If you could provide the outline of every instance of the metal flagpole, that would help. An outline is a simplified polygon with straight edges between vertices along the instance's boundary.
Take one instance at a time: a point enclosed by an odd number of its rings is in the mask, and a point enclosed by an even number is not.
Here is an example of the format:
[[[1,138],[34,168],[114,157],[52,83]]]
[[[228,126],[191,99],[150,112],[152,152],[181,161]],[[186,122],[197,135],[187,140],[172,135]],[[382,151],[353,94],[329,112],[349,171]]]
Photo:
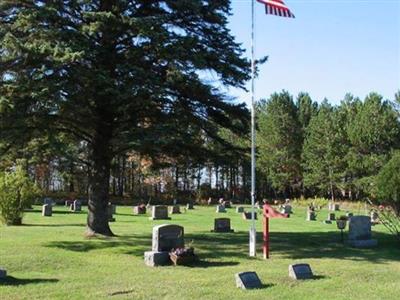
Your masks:
[[[255,79],[255,68],[254,47],[255,15],[255,0],[251,0],[251,64],[251,203],[252,207],[251,214],[251,227],[249,233],[249,257],[256,257],[256,239],[255,216],[255,102],[254,97],[255,91],[255,87],[254,83]]]

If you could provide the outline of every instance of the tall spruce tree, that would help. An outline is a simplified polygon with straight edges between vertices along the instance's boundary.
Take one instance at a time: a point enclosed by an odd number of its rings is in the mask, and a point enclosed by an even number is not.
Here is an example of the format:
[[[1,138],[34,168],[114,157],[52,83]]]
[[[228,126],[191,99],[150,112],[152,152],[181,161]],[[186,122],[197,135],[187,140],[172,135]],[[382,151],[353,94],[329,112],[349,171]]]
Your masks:
[[[301,148],[301,126],[298,117],[298,112],[291,95],[284,90],[283,92],[273,94],[268,101],[260,103],[258,110],[258,146],[259,164],[261,172],[266,172],[273,188],[286,197],[293,193],[295,190],[299,189],[299,184],[301,180],[300,166]]]
[[[176,155],[204,149],[203,144],[192,132],[202,131],[205,136],[218,139],[216,125],[229,128],[234,132],[247,130],[248,114],[244,106],[229,103],[226,98],[203,74],[212,74],[222,85],[242,87],[248,78],[249,63],[241,57],[243,51],[235,41],[227,28],[230,0],[154,1],[143,0],[131,1],[104,0],[80,1],[2,0],[0,4],[0,129],[2,137],[1,145],[6,149],[17,140],[29,138],[32,129],[51,134],[62,131],[69,134],[88,147],[91,170],[88,221],[88,234],[113,235],[109,227],[106,209],[109,193],[110,168],[113,157],[128,150],[155,155],[159,154]]]

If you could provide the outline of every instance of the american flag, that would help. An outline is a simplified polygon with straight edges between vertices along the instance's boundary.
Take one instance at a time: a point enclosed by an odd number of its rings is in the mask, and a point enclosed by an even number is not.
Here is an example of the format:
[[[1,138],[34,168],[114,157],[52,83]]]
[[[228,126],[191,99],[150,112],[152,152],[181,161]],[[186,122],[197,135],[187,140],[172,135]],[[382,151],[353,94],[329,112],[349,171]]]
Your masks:
[[[294,14],[292,13],[282,0],[256,0],[259,2],[265,4],[266,14],[272,14],[278,16],[284,17],[295,18]]]

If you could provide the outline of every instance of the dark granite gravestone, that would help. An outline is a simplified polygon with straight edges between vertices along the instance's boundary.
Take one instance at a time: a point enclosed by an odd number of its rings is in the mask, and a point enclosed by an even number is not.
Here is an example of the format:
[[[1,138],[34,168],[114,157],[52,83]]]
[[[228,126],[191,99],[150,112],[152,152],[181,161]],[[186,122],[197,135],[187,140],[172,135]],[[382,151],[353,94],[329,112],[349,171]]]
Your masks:
[[[226,211],[225,206],[221,205],[217,205],[216,209],[216,213],[225,213]]]
[[[367,248],[377,246],[377,240],[371,239],[371,221],[369,216],[354,216],[350,218],[349,225],[348,243],[353,247],[360,248]]]
[[[52,216],[52,205],[48,204],[46,204],[42,206],[42,216]]]
[[[181,213],[180,208],[180,206],[178,205],[174,205],[170,207],[170,214],[179,214]]]
[[[5,279],[7,276],[7,272],[4,268],[3,270],[0,266],[0,279]]]
[[[316,215],[315,211],[308,210],[307,212],[307,216],[306,220],[309,221],[315,221],[316,219]]]
[[[242,214],[242,218],[245,220],[251,220],[252,218],[252,212],[243,212]],[[257,214],[258,213],[254,212],[254,219],[257,219]]]
[[[142,214],[146,214],[146,206],[144,205],[137,205],[139,206],[134,206],[133,209],[133,214],[137,215]]]
[[[237,207],[236,208],[236,213],[243,213],[244,211],[244,207],[240,206],[239,206]]]
[[[214,230],[213,228],[212,232],[233,232],[235,231],[232,229],[231,230],[230,220],[229,218],[216,218],[214,221]]]
[[[186,208],[187,210],[191,210],[194,209],[194,205],[193,202],[189,202],[188,204],[187,202]]]
[[[289,277],[290,277],[297,280],[306,279],[311,279],[313,278],[313,274],[311,268],[309,264],[292,264],[294,265],[289,265]]]
[[[245,289],[254,289],[261,288],[262,284],[256,272],[243,272],[235,274],[236,285],[238,288]]]
[[[335,213],[328,213],[328,215],[327,220],[330,221],[335,221],[336,219]]]
[[[157,205],[152,207],[152,215],[150,219],[152,220],[169,219],[170,219],[168,216],[168,207],[166,206],[161,205]]]
[[[72,210],[76,212],[77,212],[81,211],[81,207],[82,205],[80,200],[74,200],[73,204],[72,205]]]
[[[231,201],[225,201],[221,204],[226,208],[231,208],[232,206]]]
[[[115,220],[115,218],[113,216],[113,212],[115,211],[113,207],[114,207],[116,206],[110,203],[109,204],[107,208],[108,220],[110,222],[114,222]]]

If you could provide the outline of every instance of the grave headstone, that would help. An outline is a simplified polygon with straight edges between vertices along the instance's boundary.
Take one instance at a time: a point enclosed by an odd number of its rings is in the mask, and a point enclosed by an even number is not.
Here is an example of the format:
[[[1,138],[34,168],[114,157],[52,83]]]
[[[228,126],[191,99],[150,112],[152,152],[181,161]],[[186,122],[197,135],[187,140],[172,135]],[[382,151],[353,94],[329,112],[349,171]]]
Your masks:
[[[348,243],[353,247],[360,248],[367,248],[377,246],[377,240],[371,238],[371,221],[369,216],[354,216],[350,218],[349,225]]]
[[[346,215],[347,218],[351,218],[353,215],[353,213],[351,212],[347,212]]]
[[[184,229],[182,226],[171,224],[166,224],[157,226],[153,228],[152,251],[170,251],[177,248],[184,248]]]
[[[51,198],[47,198],[47,197],[43,199],[43,204],[46,205],[47,204],[53,206],[54,202]]]
[[[180,206],[178,205],[172,205],[174,206],[170,207],[170,214],[179,214],[181,213],[180,208]]]
[[[152,207],[152,215],[150,219],[152,220],[169,219],[170,219],[168,216],[168,207],[163,205],[157,205]]]
[[[244,207],[240,206],[239,206],[237,207],[236,208],[236,213],[243,213],[244,211]]]
[[[335,221],[336,219],[335,213],[328,213],[328,215],[327,220],[330,221]]]
[[[81,207],[82,205],[80,200],[74,200],[73,205],[73,211],[77,212],[81,211]]]
[[[194,207],[193,202],[189,202],[188,204],[187,202],[186,208],[187,210],[191,210],[195,208]]]
[[[370,217],[372,225],[373,224],[378,224],[379,222],[379,216],[377,212],[375,211],[371,211]]]
[[[142,214],[146,214],[146,206],[144,205],[137,205],[139,206],[134,206],[133,209],[133,214],[137,215]]]
[[[221,205],[217,205],[216,208],[216,213],[225,213],[226,211],[225,206]]]
[[[116,206],[110,203],[109,204],[107,208],[108,220],[110,222],[114,222],[115,220],[115,218],[113,216],[113,211],[115,210],[112,208]]]
[[[42,207],[42,216],[52,216],[52,206],[49,204],[44,204]]]
[[[311,279],[313,278],[313,274],[311,268],[309,264],[303,264],[305,263],[301,264],[297,264],[289,265],[289,277],[290,277],[297,280],[307,279]]]
[[[72,200],[68,199],[70,200],[65,200],[65,205],[66,207],[70,207],[71,205],[72,203],[73,205],[73,200]]]
[[[224,207],[227,208],[231,208],[232,206],[231,201],[224,201],[223,204]]]
[[[232,230],[231,228],[230,219],[228,218],[217,218],[215,219],[214,220],[214,230],[213,228],[212,232],[234,232],[233,228]]]
[[[245,289],[254,289],[261,288],[262,284],[256,272],[243,272],[235,274],[236,285],[238,288]]]
[[[7,271],[4,269],[0,267],[0,279],[5,279],[7,276]]]
[[[286,205],[281,206],[281,208],[280,212],[284,214],[288,214],[288,215],[292,214],[292,206],[289,204],[284,204]]]
[[[328,205],[328,210],[331,211],[339,211],[340,209],[340,205],[338,203],[334,203],[330,202]]]
[[[144,259],[146,265],[154,267],[155,266],[166,265],[170,263],[170,259],[169,252],[173,249],[180,248],[184,248],[184,229],[182,226],[170,224],[163,224],[165,225],[154,226],[152,234],[152,251],[148,251],[144,253]]]
[[[315,211],[308,210],[307,212],[307,216],[306,220],[309,221],[316,221],[316,215]]]
[[[242,218],[245,220],[251,220],[252,218],[252,212],[243,212],[242,214]],[[254,219],[257,219],[257,214],[258,213],[254,212]]]

